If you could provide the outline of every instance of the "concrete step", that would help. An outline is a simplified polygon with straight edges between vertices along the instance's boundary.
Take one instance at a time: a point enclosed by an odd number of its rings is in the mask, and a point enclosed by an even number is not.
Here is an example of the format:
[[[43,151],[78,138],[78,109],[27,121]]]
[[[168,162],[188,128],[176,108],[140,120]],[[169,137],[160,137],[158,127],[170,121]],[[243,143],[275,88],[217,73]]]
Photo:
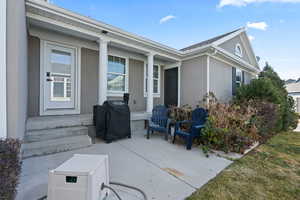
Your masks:
[[[53,116],[49,116],[33,117],[28,119],[27,122],[26,128],[27,132],[35,130],[40,130],[51,129],[67,127],[80,126],[85,126],[92,125],[92,117],[94,117],[90,114],[82,114],[80,115],[73,115]]]
[[[91,139],[88,135],[79,135],[77,136],[63,137],[59,138],[41,141],[26,143],[24,143],[23,148],[23,158],[28,158],[28,157],[44,155],[55,153],[82,148],[90,146],[92,144]]]
[[[26,133],[24,140],[26,143],[42,141],[59,138],[73,136],[84,135],[88,135],[88,128],[84,126],[78,126],[76,127],[58,128],[54,129],[36,130],[30,131]]]
[[[34,117],[28,118],[26,126],[27,133],[28,131],[49,129],[60,128],[78,126],[88,126],[93,125],[93,115],[91,114],[81,114],[79,115],[72,115],[52,116],[44,116]],[[137,112],[139,113],[132,112],[131,115],[131,121],[143,121],[147,119],[151,116],[151,114],[144,112]]]

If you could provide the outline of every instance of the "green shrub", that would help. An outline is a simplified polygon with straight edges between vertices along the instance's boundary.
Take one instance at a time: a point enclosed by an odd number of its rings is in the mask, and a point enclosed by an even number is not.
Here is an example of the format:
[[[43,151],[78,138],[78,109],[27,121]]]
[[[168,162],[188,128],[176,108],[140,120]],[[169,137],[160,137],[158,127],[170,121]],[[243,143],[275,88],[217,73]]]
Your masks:
[[[244,102],[250,100],[261,100],[271,102],[276,104],[280,104],[281,100],[281,96],[279,92],[276,88],[272,83],[272,81],[266,78],[258,78],[260,79],[256,79],[252,80],[250,84],[241,86],[237,90],[235,98],[235,102]]]
[[[294,107],[294,103],[293,99],[289,97],[284,85],[284,81],[280,79],[276,72],[266,63],[266,65],[262,72],[259,74],[259,78],[251,81],[251,83],[247,85],[244,85],[237,89],[236,97],[234,99],[235,104],[240,104],[250,100],[258,101],[262,101],[272,103],[278,105],[278,116],[275,128],[276,132],[285,131],[291,128],[295,128],[295,124],[297,124],[297,119],[295,113]]]
[[[14,200],[15,199],[17,190],[16,189],[18,184],[21,168],[20,151],[21,143],[19,140],[13,139],[0,139],[0,199],[10,200]]]

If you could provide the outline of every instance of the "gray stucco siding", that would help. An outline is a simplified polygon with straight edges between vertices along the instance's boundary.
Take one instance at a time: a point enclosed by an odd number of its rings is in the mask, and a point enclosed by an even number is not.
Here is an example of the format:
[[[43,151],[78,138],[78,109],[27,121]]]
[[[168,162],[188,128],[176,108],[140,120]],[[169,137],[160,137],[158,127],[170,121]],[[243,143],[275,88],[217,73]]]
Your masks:
[[[220,102],[227,102],[231,100],[232,98],[232,66],[229,65],[225,63],[210,57],[210,91],[214,93],[217,98]]]
[[[253,64],[250,59],[248,55],[247,56],[247,51],[249,51],[249,48],[244,45],[240,37],[240,35],[237,36],[221,44],[220,47],[224,49],[232,54],[236,55],[235,54],[235,50],[236,44],[240,44],[242,48],[243,56],[240,58],[247,62],[251,64]],[[243,37],[242,35],[241,37]]]
[[[256,77],[252,74],[246,71],[244,71],[244,82],[245,84],[249,84],[253,78],[254,80],[255,78]]]
[[[80,94],[81,99],[80,110],[81,114],[85,114],[92,113],[93,111],[93,105],[97,105],[98,93],[98,73],[99,55],[98,51],[93,50],[84,48],[82,48],[81,51],[81,96]]]
[[[203,98],[206,93],[207,83],[207,56],[203,56],[199,57],[183,61],[182,63],[181,70],[181,99],[180,104],[183,105],[188,104],[192,106],[195,106],[199,104],[199,101],[202,101]]]
[[[39,115],[39,108],[40,88],[40,39],[36,37],[29,36],[28,39],[28,116],[30,117]]]
[[[7,77],[7,136],[11,138],[16,138],[23,139],[25,131],[25,126],[27,115],[27,57],[27,32],[26,25],[25,8],[25,4],[24,0],[7,0],[7,4],[6,29],[6,56],[7,71],[6,69]]]

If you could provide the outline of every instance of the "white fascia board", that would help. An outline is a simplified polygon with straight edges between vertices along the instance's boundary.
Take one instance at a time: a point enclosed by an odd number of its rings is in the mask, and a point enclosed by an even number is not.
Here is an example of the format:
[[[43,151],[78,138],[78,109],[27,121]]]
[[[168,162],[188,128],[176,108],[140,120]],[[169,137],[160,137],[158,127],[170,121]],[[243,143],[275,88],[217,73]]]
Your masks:
[[[212,43],[212,46],[218,46],[231,39],[243,33],[244,32],[246,36],[246,39],[248,44],[247,44],[250,48],[250,52],[254,59],[257,67],[259,67],[259,65],[256,59],[254,51],[252,46],[250,42],[246,32],[246,28],[242,27],[244,28],[240,28],[242,29],[240,30],[218,40]],[[241,39],[242,41],[244,40],[242,39]]]
[[[100,37],[104,37],[94,32],[69,24],[67,24],[63,22],[57,21],[53,19],[46,17],[42,16],[32,13],[27,12],[26,14],[27,18],[40,21],[41,22],[47,23],[49,24],[58,26],[63,27],[71,31],[78,32],[88,35],[95,38]],[[149,49],[148,49],[144,47],[138,46],[134,44],[131,44],[115,38],[106,38],[110,41],[113,42],[136,49],[143,52],[149,52]],[[34,29],[29,29],[29,33],[34,36],[36,36],[42,39],[44,39],[46,40],[48,36],[44,36],[41,32],[37,31],[33,28]],[[180,59],[163,53],[157,53],[160,55],[167,58],[177,61],[181,60]]]
[[[6,32],[6,4],[6,0],[1,0],[0,3],[0,45],[1,43],[0,50],[0,138],[6,138],[7,136],[7,103],[6,94],[7,96],[6,89],[6,80],[7,82],[6,75]]]
[[[250,54],[251,53],[255,61],[257,67],[259,67],[259,64],[256,58],[252,45],[247,34],[246,30],[245,29],[246,40],[248,44],[249,48],[250,46],[250,52],[251,50]],[[241,40],[244,41],[242,38],[241,36]]]
[[[73,31],[82,32],[95,37],[101,37],[102,35],[96,32],[87,30],[68,23],[62,23],[53,19],[46,17],[41,14],[36,14],[32,13],[32,10],[36,9],[58,16],[63,17],[71,21],[75,22],[100,30],[105,30],[110,32],[116,35],[130,40],[134,42],[138,42],[146,46],[144,47],[135,44],[131,44],[127,41],[123,41],[119,39],[113,38],[108,38],[113,42],[114,42],[146,52],[155,51],[150,48],[155,48],[177,56],[178,58],[159,52],[158,54],[171,59],[178,61],[185,60],[192,56],[195,56],[206,51],[211,47],[217,46],[222,43],[228,40],[245,31],[245,28],[241,28],[241,30],[235,32],[211,44],[201,47],[185,51],[178,50],[148,39],[125,31],[115,27],[81,15],[75,13],[46,2],[38,0],[26,0],[27,11],[27,17],[37,20],[41,21],[48,22],[52,21],[52,24],[60,26],[67,28],[72,28]]]
[[[106,30],[111,33],[121,37],[137,42],[142,43],[142,44],[151,48],[157,48],[161,50],[180,57],[180,58],[184,58],[191,55],[191,54],[195,54],[200,51],[210,46],[212,44],[201,47],[185,51],[181,51],[176,49],[159,43],[137,35],[124,31],[120,29],[104,23],[75,13],[56,6],[43,1],[37,0],[27,0],[26,5],[30,9],[34,8],[40,10],[62,17],[66,18],[72,21],[79,23],[101,30]],[[30,11],[26,13],[28,18],[36,15],[35,20],[39,20],[42,18],[50,18],[46,17],[40,15],[42,14],[35,14]],[[175,60],[179,60],[178,58],[174,58],[174,56],[167,56]],[[94,32],[94,36],[95,35],[101,36],[99,33]],[[144,50],[148,51],[153,51],[145,47]],[[129,43],[125,41],[124,45],[129,45]],[[57,26],[59,21],[55,21]],[[135,47],[138,45],[131,44]],[[161,55],[163,53],[158,53]],[[120,41],[115,42],[121,42]]]
[[[228,52],[225,50],[219,47],[214,47],[218,52],[230,59],[238,63],[248,69],[256,73],[259,73],[260,71],[259,69],[243,60],[237,56],[233,54]]]
[[[240,30],[232,33],[224,37],[223,37],[220,39],[216,41],[211,44],[213,46],[218,46],[223,43],[235,37],[243,32],[247,31],[246,30],[245,28],[241,28]]]
[[[27,6],[35,8],[46,11],[53,14],[62,16],[78,22],[83,23],[87,25],[92,26],[101,30],[105,30],[112,33],[122,37],[126,37],[128,39],[143,43],[143,44],[152,46],[152,47],[161,49],[172,53],[181,56],[182,54],[183,53],[176,49],[159,43],[137,35],[128,32],[121,29],[104,23],[78,14],[48,3],[43,1],[37,0],[27,0],[26,4]]]

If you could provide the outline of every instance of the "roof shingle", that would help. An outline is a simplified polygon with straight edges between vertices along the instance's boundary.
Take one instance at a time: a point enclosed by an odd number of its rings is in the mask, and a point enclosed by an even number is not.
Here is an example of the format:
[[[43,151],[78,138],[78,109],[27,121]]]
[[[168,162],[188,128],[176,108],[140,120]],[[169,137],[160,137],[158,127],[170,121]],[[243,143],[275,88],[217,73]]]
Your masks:
[[[211,44],[212,43],[216,41],[233,33],[242,29],[240,28],[238,29],[237,29],[233,31],[223,34],[207,40],[201,42],[190,46],[186,47],[182,49],[180,49],[180,51],[184,51],[189,50],[200,47]]]

